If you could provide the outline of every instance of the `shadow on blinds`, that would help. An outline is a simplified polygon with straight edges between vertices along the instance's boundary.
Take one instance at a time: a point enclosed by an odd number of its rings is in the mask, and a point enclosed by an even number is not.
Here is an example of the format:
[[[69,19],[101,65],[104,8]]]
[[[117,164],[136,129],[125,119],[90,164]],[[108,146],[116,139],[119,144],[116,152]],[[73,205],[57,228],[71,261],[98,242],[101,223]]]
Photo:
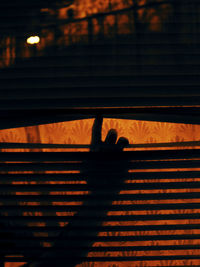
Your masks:
[[[69,267],[80,263],[84,266],[125,266],[189,266],[198,264],[200,259],[199,241],[200,237],[200,149],[169,149],[136,151],[128,151],[116,153],[80,152],[74,148],[74,152],[54,152],[50,145],[49,152],[0,152],[0,169],[1,177],[0,181],[1,227],[1,256],[5,262],[29,262],[29,266],[37,262],[45,264],[39,266],[62,266],[67,263]],[[114,164],[111,169],[119,171],[119,166],[126,162],[128,172],[124,172],[123,183],[117,183],[116,178],[123,173],[109,175],[110,164]],[[106,182],[88,186],[87,182],[88,168],[91,168],[91,173],[95,177],[106,177]],[[95,160],[103,159],[101,164],[94,168]],[[12,147],[12,143],[8,147]]]

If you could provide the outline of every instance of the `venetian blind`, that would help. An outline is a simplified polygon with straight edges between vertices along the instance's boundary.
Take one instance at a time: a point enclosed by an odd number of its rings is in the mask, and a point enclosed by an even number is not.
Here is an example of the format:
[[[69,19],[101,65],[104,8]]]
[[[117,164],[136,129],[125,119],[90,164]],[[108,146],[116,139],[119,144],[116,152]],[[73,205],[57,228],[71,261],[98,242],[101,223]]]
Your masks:
[[[35,1],[1,2],[0,25],[1,38],[0,101],[0,129],[87,118],[100,114],[108,117],[189,123],[199,124],[199,2],[193,0],[151,1],[110,1],[103,7],[96,1],[97,11],[87,2],[76,1],[72,2]],[[189,149],[183,150],[137,151],[124,152],[123,158],[119,155],[106,155],[118,162],[127,161],[126,180],[117,194],[101,186],[96,195],[90,197],[86,179],[81,172],[94,155],[88,152],[19,152],[1,152],[0,178],[1,220],[1,254],[2,262],[24,262],[51,261],[56,264],[58,260],[73,264],[75,259],[80,258],[83,266],[94,266],[98,264],[134,266],[199,266],[199,150]],[[42,41],[35,45],[26,44],[26,39],[32,35],[38,35]],[[73,227],[71,232],[65,232],[65,226],[72,219]],[[104,166],[104,177],[109,170],[109,166]],[[107,199],[113,201],[108,210]],[[81,207],[85,199],[87,205]],[[78,220],[75,213],[79,214]]]

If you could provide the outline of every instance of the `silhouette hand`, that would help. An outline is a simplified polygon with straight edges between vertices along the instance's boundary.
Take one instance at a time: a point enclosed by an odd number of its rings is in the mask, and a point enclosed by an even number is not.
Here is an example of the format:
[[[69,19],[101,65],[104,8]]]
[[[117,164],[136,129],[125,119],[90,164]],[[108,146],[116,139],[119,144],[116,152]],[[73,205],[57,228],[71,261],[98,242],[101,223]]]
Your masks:
[[[127,138],[123,137],[121,137],[117,140],[118,135],[116,130],[114,129],[110,129],[108,132],[104,142],[102,142],[103,146],[102,147],[102,151],[121,151],[130,144]]]
[[[124,137],[120,137],[117,142],[117,139],[118,135],[116,130],[114,129],[110,129],[108,132],[104,142],[102,140],[101,135],[103,119],[102,116],[98,115],[95,119],[92,130],[91,150],[91,151],[102,152],[122,151],[129,143],[128,139]]]

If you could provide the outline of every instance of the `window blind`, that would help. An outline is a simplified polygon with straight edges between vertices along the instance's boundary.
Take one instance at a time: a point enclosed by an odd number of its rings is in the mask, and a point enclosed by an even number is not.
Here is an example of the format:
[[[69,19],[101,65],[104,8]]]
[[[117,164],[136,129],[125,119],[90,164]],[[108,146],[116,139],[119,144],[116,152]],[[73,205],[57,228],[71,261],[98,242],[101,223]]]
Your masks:
[[[199,262],[199,149],[168,150],[135,151],[128,151],[121,153],[106,153],[101,154],[89,152],[1,152],[1,190],[0,194],[1,206],[1,256],[6,262],[27,262],[31,263],[52,261],[56,264],[68,264],[80,258],[80,262],[103,262],[107,267],[106,263],[125,262],[130,265],[137,266],[138,262],[154,266],[159,263],[163,266],[171,266],[172,262],[179,266],[190,266]],[[108,166],[101,170],[101,175],[108,175],[109,167],[113,159],[119,165],[127,161],[128,171],[119,192],[113,194],[117,179],[111,177],[109,182],[110,188],[100,184],[95,195],[88,194],[87,179],[83,172],[77,170],[84,170],[84,165],[91,159],[94,163],[95,156],[98,160],[103,158],[108,160]],[[67,226],[67,222],[73,222],[73,227]],[[92,175],[99,175],[99,169]],[[112,202],[108,207],[108,198]]]
[[[49,104],[53,110],[59,107],[80,106],[123,106],[148,105],[199,105],[199,40],[198,36],[199,30],[199,1],[186,1],[147,1],[143,3],[139,1],[134,1],[128,6],[123,5],[123,1],[119,2],[122,8],[109,7],[95,14],[91,9],[91,15],[81,16],[79,10],[81,3],[73,3],[74,17],[67,17],[67,10],[64,17],[60,15],[62,8],[46,3],[29,10],[32,2],[19,4],[19,8],[26,8],[27,13],[15,19],[13,12],[8,4],[6,11],[1,14],[2,22],[8,14],[9,21],[1,26],[2,34],[2,64],[7,68],[2,68],[0,73],[1,85],[0,96],[3,109],[40,109]],[[42,39],[39,44],[31,46],[26,43],[26,39],[30,33],[39,35]],[[4,9],[7,4],[3,2]],[[28,20],[23,20],[24,15]],[[98,1],[96,3],[98,10]]]
[[[199,124],[199,2],[194,0],[154,1],[133,1],[105,1],[105,7],[101,9],[97,0],[94,5],[97,9],[96,13],[89,4],[84,6],[81,1],[68,2],[36,1],[1,2],[0,21],[0,57],[0,128],[2,129],[94,117],[98,114],[102,114],[106,117]],[[95,195],[90,197],[86,176],[81,172],[95,155],[88,152],[69,152],[64,153],[48,152],[0,152],[1,161],[0,165],[1,241],[0,256],[2,262],[26,262],[30,264],[56,262],[73,263],[78,259],[83,266],[94,266],[100,264],[113,266],[125,263],[130,266],[190,266],[199,264],[199,149],[165,150],[158,151],[138,151],[124,152],[122,159],[118,154],[100,155],[95,157],[114,159],[121,164],[125,159],[127,166],[126,179],[116,194],[100,186]],[[25,42],[30,35],[39,35],[41,43],[31,46]],[[66,223],[73,221],[73,229],[69,232]],[[71,234],[70,242],[63,238],[67,232]],[[104,176],[109,168],[105,167]],[[12,144],[3,144],[8,148]],[[111,178],[110,185],[114,186]],[[107,205],[108,199],[112,204]],[[87,205],[83,206],[85,199]]]

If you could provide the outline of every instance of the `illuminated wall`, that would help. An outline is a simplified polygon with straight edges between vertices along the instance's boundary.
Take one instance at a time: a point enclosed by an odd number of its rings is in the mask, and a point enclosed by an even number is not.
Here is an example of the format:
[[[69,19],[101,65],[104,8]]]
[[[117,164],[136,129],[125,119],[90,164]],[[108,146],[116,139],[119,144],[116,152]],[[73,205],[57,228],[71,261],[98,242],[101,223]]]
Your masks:
[[[120,136],[126,136],[132,144],[136,143],[146,143],[167,142],[190,141],[200,140],[200,125],[181,124],[158,122],[138,121],[110,119],[104,119],[102,134],[103,140],[107,132],[110,128],[116,128]],[[91,130],[93,122],[92,118],[87,120],[84,120],[58,123],[21,128],[2,130],[0,132],[0,142],[31,142],[71,144],[89,144],[91,137]]]

